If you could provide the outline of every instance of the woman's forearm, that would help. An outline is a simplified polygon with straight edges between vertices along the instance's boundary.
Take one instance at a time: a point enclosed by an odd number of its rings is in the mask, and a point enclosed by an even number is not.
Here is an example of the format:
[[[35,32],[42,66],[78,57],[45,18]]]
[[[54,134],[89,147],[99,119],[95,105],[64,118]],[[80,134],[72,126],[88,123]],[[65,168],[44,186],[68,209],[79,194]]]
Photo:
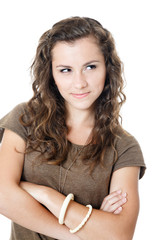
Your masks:
[[[128,227],[127,219],[123,214],[117,215],[100,210],[93,209],[91,216],[85,225],[81,230],[75,234],[81,238],[79,239],[90,240],[95,240],[99,239],[103,240],[111,240],[109,239],[118,240],[122,239],[124,240],[128,240],[132,239],[132,232],[130,238],[128,233],[127,235]],[[22,187],[28,191],[34,197],[44,205],[58,218],[60,213],[60,210],[62,206],[65,196],[57,191],[47,187],[43,186],[39,186],[28,183],[22,183]],[[86,215],[88,211],[88,208],[74,201],[71,201],[68,207],[65,217],[65,224],[69,229],[73,229],[79,225]]]
[[[68,229],[65,225],[59,225],[57,218],[46,209],[37,201],[26,192],[19,187],[18,185],[14,184],[13,184],[9,186],[6,186],[0,189],[0,213],[4,215],[10,219],[14,222],[24,227],[36,232],[58,239],[65,240],[70,239],[74,240],[79,239],[78,237],[71,234]]]
[[[118,240],[129,240],[132,238],[126,238],[127,226],[128,226],[123,214],[117,215],[99,210],[93,209],[93,210],[89,219],[82,229],[75,234],[81,238],[79,239],[88,240],[95,240],[99,239],[104,240],[111,240],[109,239]],[[82,221],[86,215],[88,211],[88,208],[74,201],[71,201],[67,209],[67,210],[64,221],[65,225],[70,229],[73,229],[77,227]],[[59,218],[60,210],[62,206],[62,204],[65,198],[66,197],[58,192],[54,193],[52,189],[48,189],[48,199],[47,201],[45,197],[45,202],[42,204],[45,204],[56,217]],[[124,227],[125,225],[126,223],[126,228]]]

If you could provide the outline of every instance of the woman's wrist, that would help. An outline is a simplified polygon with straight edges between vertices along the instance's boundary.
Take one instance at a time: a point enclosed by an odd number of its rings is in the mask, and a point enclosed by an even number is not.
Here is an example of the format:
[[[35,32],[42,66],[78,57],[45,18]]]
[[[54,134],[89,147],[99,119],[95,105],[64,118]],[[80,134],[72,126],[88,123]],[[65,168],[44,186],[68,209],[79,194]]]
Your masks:
[[[58,191],[48,187],[44,187],[43,191],[42,189],[44,196],[43,195],[43,200],[42,204],[48,208],[58,219],[59,217],[60,211],[62,206],[65,199],[65,196],[62,194],[58,192]],[[43,186],[42,187],[43,189]]]

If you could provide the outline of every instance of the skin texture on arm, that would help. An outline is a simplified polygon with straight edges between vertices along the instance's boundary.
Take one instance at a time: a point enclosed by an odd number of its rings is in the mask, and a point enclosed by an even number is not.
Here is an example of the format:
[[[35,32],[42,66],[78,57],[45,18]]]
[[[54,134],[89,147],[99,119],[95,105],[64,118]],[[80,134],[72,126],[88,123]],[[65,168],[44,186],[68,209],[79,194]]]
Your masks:
[[[126,167],[128,168],[123,168],[114,172],[112,178],[110,192],[114,192],[106,197],[103,202],[100,210],[93,209],[91,216],[87,222],[82,229],[75,234],[81,238],[79,239],[90,240],[95,240],[99,239],[103,240],[131,240],[133,236],[135,226],[138,214],[139,207],[138,190],[138,185],[139,167]],[[35,198],[43,204],[58,218],[59,216],[61,207],[65,198],[65,196],[55,190],[46,187],[28,183],[22,183],[21,186],[27,191]],[[88,211],[88,208],[74,201],[71,201],[68,207],[65,217],[65,224],[68,228],[73,229],[79,225],[86,215]],[[125,201],[118,204],[117,208],[123,205],[123,211],[122,207],[118,214],[113,214],[113,209],[107,207],[112,204],[112,200],[114,202],[114,195],[116,189],[120,189],[125,193],[123,194],[125,197],[127,191],[127,196],[128,200],[125,204],[126,198],[119,194],[118,193],[118,198],[115,202],[125,200]]]
[[[77,234],[80,238],[85,239],[100,239],[111,240],[109,239],[118,240],[130,240],[132,239],[138,214],[139,208],[138,187],[137,185],[139,173],[139,168],[132,167],[128,168],[124,168],[116,171],[113,175],[111,182],[111,187],[110,192],[121,188],[123,192],[127,192],[128,199],[127,203],[123,206],[123,210],[120,215],[115,215],[111,213],[106,212],[97,210],[94,209],[92,213],[90,218],[86,224]],[[83,206],[83,207],[72,201],[67,211],[65,223],[69,228],[74,229],[82,220],[86,214],[88,210]],[[81,217],[78,218],[79,214]],[[83,212],[83,217],[81,216]]]
[[[139,211],[139,200],[138,185],[140,169],[139,167],[125,167],[114,172],[112,178],[110,189],[110,192],[114,191],[118,188],[122,188],[122,191],[127,192],[127,203],[123,206],[123,210],[121,214],[124,226],[125,232],[124,230],[121,234],[125,237],[121,239],[125,239],[129,240],[133,238],[133,236]],[[126,235],[127,236],[129,237],[127,239]]]
[[[4,215],[13,221],[20,225],[33,231],[38,232],[51,237],[56,238],[63,240],[71,239],[75,240],[79,240],[79,237],[70,233],[68,229],[65,225],[59,225],[59,224],[55,216],[54,216],[37,201],[30,195],[19,186],[19,184],[23,168],[25,147],[25,143],[23,139],[16,134],[9,130],[5,130],[3,139],[2,143],[0,147],[0,213]]]

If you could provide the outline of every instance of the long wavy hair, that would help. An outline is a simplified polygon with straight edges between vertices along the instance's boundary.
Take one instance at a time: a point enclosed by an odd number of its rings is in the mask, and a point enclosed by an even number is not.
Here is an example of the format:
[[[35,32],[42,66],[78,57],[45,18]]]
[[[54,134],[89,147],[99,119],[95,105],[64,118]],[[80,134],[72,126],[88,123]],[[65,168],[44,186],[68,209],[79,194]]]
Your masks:
[[[27,104],[27,120],[21,115],[21,123],[30,128],[30,135],[28,136],[27,151],[39,151],[44,161],[46,161],[51,164],[59,164],[66,160],[71,143],[67,139],[67,135],[69,130],[66,124],[66,120],[67,114],[63,97],[60,94],[56,86],[52,73],[52,50],[57,42],[63,41],[68,42],[73,42],[84,37],[92,36],[96,39],[97,43],[101,50],[105,60],[106,68],[106,76],[105,85],[103,91],[95,103],[95,124],[92,131],[92,138],[89,144],[90,146],[90,151],[84,151],[80,158],[87,163],[87,161],[93,170],[95,165],[103,162],[105,152],[108,146],[112,147],[114,151],[116,160],[115,138],[117,137],[117,129],[120,125],[119,121],[120,119],[120,109],[126,98],[123,92],[123,65],[116,52],[114,40],[110,32],[106,29],[97,21],[93,19],[85,17],[72,17],[60,21],[42,35],[40,39],[35,58],[31,67],[31,72],[33,80],[32,86],[34,94]]]

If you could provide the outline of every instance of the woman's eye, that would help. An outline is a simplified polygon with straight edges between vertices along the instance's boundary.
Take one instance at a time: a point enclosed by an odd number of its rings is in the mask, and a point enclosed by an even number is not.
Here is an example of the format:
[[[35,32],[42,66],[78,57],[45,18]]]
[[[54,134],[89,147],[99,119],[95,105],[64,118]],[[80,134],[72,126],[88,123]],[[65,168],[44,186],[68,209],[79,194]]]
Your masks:
[[[97,68],[96,67],[96,65],[88,65],[87,68],[89,70]]]
[[[60,72],[65,73],[67,73],[71,71],[71,69],[65,68],[66,69],[61,69]]]

